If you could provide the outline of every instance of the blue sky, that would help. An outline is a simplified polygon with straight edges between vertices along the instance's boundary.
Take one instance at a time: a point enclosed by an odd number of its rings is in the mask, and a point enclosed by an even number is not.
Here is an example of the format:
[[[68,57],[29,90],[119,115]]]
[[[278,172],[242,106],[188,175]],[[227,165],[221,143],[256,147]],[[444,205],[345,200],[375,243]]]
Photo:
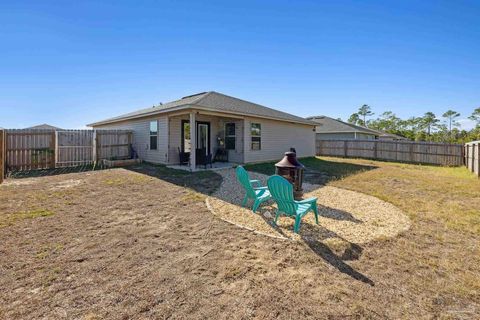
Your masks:
[[[176,99],[197,92],[214,90],[302,116],[321,114],[345,119],[362,104],[370,104],[377,115],[389,109],[401,117],[418,116],[431,110],[439,116],[449,108],[459,111],[464,120],[480,102],[480,2],[466,1],[227,1],[6,1],[0,0],[0,127],[24,127],[45,122],[67,128],[80,128],[93,121]]]

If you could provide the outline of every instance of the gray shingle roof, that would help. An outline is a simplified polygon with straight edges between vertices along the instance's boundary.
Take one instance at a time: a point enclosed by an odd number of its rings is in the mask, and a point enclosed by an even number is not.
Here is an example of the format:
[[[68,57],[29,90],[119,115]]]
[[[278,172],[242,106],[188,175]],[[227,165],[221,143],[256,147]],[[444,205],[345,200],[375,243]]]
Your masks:
[[[313,116],[306,118],[318,123],[317,124],[316,131],[318,133],[336,133],[353,132],[369,134],[375,135],[381,137],[389,137],[400,140],[408,140],[407,138],[397,135],[381,131],[360,126],[345,122],[325,116]]]
[[[41,125],[32,126],[25,129],[36,129],[57,130],[61,130],[63,129],[47,124],[39,124]]]
[[[368,128],[352,124],[335,119],[325,116],[316,116],[312,117],[307,118],[317,123],[316,132],[319,133],[347,132],[365,133],[368,134],[378,135],[378,132],[368,129]]]
[[[90,124],[92,126],[120,121],[135,118],[167,112],[192,106],[207,110],[220,112],[254,116],[272,119],[312,125],[316,125],[314,122],[291,114],[250,102],[226,95],[214,91],[210,91],[184,97],[181,99],[166,103],[162,105],[144,109]]]

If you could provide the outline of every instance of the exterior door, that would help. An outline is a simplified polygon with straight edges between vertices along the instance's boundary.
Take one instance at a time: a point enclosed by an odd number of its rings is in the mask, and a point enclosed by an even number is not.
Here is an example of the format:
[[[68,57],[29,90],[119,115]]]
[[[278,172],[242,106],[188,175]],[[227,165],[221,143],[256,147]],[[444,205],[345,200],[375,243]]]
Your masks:
[[[206,122],[197,122],[197,130],[196,134],[197,138],[196,145],[196,149],[200,151],[206,155],[210,154],[210,123]]]

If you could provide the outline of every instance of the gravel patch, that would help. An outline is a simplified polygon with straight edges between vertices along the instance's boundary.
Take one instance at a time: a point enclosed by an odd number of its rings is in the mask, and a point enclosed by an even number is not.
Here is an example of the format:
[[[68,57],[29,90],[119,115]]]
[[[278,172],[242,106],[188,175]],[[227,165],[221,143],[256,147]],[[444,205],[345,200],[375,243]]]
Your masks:
[[[256,215],[249,209],[240,206],[245,193],[241,185],[237,182],[234,169],[219,172],[223,179],[220,189],[207,199],[207,205],[212,213],[224,220],[244,228],[277,238],[286,238],[296,240],[322,241],[338,239],[358,244],[365,243],[375,240],[394,237],[410,228],[410,220],[401,210],[391,204],[369,195],[334,187],[304,183],[305,198],[312,197],[318,197],[319,219],[319,224],[315,225],[314,213],[310,213],[302,219],[300,235],[293,233],[294,219],[281,215],[277,225],[273,224],[275,207],[274,202],[268,202],[261,206]],[[250,173],[251,179],[259,179],[265,186],[268,176],[257,173]]]

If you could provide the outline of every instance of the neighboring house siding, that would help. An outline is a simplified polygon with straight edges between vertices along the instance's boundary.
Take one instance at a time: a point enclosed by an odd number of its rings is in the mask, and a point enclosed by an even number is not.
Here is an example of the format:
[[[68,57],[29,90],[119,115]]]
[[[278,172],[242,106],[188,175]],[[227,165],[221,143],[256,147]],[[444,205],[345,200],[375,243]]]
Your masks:
[[[298,157],[306,157],[315,155],[315,134],[313,126],[277,121],[249,117],[245,119],[244,145],[245,147],[245,162],[257,162],[281,159],[284,155],[292,146],[296,149]],[[261,123],[261,150],[251,150],[251,137],[250,133],[251,123]]]
[[[317,140],[338,140],[355,139],[355,134],[353,133],[318,133],[316,134]],[[362,133],[357,133],[356,135],[356,139],[375,139],[375,136]]]
[[[137,120],[133,120],[111,124],[103,125],[94,127],[94,129],[116,129],[133,130],[133,137],[132,144],[140,159],[150,162],[157,163],[167,163],[168,147],[168,121],[166,116],[156,116]],[[153,121],[158,119],[158,145],[157,150],[150,150],[149,142],[150,140],[150,121]]]

